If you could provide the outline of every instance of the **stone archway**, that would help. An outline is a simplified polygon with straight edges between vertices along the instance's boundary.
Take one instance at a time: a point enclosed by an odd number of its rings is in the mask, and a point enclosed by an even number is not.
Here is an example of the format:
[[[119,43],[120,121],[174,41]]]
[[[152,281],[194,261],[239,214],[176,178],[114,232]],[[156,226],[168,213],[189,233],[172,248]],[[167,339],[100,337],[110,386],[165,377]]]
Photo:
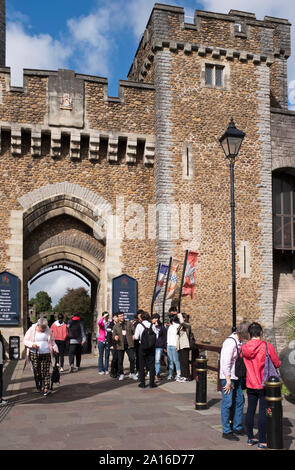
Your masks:
[[[75,265],[75,269],[79,269],[97,286],[96,301],[96,311],[108,310],[111,306],[111,282],[113,277],[121,274],[121,241],[109,237],[108,225],[113,222],[113,209],[111,204],[100,196],[86,188],[66,182],[48,185],[37,189],[22,196],[18,201],[23,210],[11,211],[11,235],[8,241],[10,260],[9,266],[11,271],[21,279],[21,311],[23,327],[20,327],[18,334],[22,337],[26,323],[23,319],[26,315],[27,297],[27,283],[39,270],[52,263],[63,263],[69,265]]]

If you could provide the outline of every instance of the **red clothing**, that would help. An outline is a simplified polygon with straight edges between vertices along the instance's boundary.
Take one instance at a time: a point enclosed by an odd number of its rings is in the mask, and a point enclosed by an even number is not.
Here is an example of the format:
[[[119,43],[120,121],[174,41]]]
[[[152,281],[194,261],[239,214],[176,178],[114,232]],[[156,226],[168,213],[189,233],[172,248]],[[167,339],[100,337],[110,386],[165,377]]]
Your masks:
[[[68,335],[68,331],[67,326],[65,323],[61,323],[61,324],[57,321],[55,321],[51,326],[50,328],[53,334],[55,340],[61,341],[65,341]]]
[[[263,389],[262,382],[265,363],[266,353],[266,342],[258,339],[252,339],[242,346],[242,351],[241,356],[243,357],[245,365],[247,370],[246,379],[246,387],[253,389]],[[268,352],[271,359],[275,367],[278,368],[281,366],[281,361],[280,361],[274,348],[270,343],[267,343]]]

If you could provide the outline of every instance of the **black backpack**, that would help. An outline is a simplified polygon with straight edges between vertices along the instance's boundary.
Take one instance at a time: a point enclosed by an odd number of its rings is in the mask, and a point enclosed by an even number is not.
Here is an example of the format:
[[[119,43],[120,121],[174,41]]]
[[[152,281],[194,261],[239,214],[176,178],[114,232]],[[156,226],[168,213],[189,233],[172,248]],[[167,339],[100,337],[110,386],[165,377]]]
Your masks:
[[[144,328],[144,330],[141,336],[141,347],[143,351],[151,350],[151,349],[155,348],[156,342],[156,334],[152,328],[152,324],[150,327],[146,327],[142,322],[141,324]]]
[[[236,348],[238,353],[238,356],[235,363],[235,374],[242,382],[242,388],[244,389],[246,385],[246,376],[247,370],[244,362],[243,357],[240,357],[240,351],[238,347],[237,341],[232,337],[227,337],[234,340],[236,344]]]
[[[69,339],[79,339],[81,336],[81,330],[80,321],[76,320],[75,320],[70,323],[69,328],[68,335]]]

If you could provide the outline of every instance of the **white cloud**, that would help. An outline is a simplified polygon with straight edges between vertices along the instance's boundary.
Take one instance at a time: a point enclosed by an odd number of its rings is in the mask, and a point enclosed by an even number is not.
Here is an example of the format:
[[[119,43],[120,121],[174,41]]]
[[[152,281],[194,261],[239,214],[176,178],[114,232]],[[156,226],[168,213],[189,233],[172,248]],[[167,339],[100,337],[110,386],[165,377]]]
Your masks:
[[[72,52],[71,48],[54,39],[49,34],[31,35],[25,31],[24,27],[20,22],[12,23],[8,22],[6,41],[7,46],[6,55],[6,62],[7,66],[11,67],[12,84],[18,85],[22,85],[23,72],[23,68],[52,69],[58,69],[62,64],[66,63]]]
[[[48,293],[52,300],[52,305],[53,307],[57,304],[59,300],[66,292],[67,288],[71,288],[75,289],[79,287],[85,287],[88,291],[88,286],[83,282],[76,276],[72,274],[67,273],[60,271],[55,271],[57,272],[50,273],[43,276],[29,286],[29,299],[35,296],[38,291],[44,291]]]

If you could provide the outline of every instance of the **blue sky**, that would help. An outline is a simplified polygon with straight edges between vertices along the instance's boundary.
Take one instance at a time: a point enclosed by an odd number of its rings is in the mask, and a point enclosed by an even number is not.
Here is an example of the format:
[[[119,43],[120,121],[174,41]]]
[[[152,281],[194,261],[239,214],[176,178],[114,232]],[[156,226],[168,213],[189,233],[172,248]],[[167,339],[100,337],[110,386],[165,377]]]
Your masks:
[[[35,68],[55,70],[59,68],[71,68],[77,72],[106,77],[109,81],[109,96],[118,96],[118,80],[126,78],[141,37],[155,2],[151,0],[78,0],[6,0],[7,8],[7,66],[11,66],[13,85],[22,84],[22,68]],[[158,2],[184,7],[187,17],[193,17],[195,9],[227,13],[232,9],[254,12],[259,20],[266,15],[288,18],[292,24],[295,17],[295,2],[291,0],[280,2],[276,0],[207,0],[199,0],[167,1]],[[295,80],[295,62],[291,58],[289,66],[289,81]]]
[[[7,18],[7,66],[11,67],[12,84],[22,86],[23,68],[55,70],[59,68],[69,68],[81,73],[107,77],[109,84],[109,96],[118,96],[118,80],[126,79],[138,45],[155,2],[149,0],[11,0],[6,0]],[[195,9],[224,13],[228,13],[230,9],[255,12],[257,19],[263,19],[265,15],[286,18],[295,25],[295,0],[258,0],[198,0],[169,1],[161,0],[162,3],[184,7],[187,21],[192,23]],[[54,306],[68,287],[86,286],[77,277],[61,272],[44,276],[29,287],[29,297],[34,296],[38,290],[46,290],[52,298]],[[295,60],[290,58],[288,68],[288,79],[290,90],[290,109],[295,109]],[[292,25],[292,46],[295,40],[295,32]]]

